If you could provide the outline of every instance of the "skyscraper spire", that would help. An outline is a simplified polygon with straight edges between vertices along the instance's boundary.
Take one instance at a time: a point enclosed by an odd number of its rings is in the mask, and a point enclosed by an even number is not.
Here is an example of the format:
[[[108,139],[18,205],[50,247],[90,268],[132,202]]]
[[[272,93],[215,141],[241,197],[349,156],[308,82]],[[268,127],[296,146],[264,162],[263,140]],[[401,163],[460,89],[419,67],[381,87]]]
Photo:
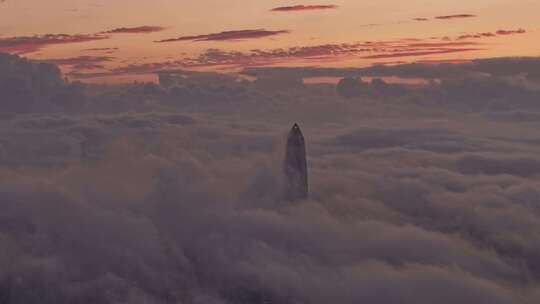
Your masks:
[[[286,178],[285,193],[286,199],[291,200],[299,200],[308,198],[308,178],[306,154],[306,149],[303,135],[299,126],[295,123],[288,135],[284,168]]]

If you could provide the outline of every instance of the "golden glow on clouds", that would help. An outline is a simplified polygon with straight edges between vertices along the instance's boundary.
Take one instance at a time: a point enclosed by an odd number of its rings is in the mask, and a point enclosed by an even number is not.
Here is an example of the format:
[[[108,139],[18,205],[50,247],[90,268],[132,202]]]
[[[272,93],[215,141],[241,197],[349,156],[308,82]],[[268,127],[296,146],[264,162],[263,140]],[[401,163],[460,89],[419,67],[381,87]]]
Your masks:
[[[125,66],[169,62],[177,62],[172,67],[183,67],[178,62],[187,58],[195,58],[209,49],[217,49],[228,52],[226,59],[246,63],[246,55],[251,56],[254,49],[274,52],[270,59],[268,55],[255,64],[287,65],[366,66],[376,62],[482,58],[504,56],[540,56],[540,21],[537,17],[540,0],[474,0],[458,3],[454,0],[413,0],[405,2],[396,0],[363,1],[353,0],[318,1],[286,1],[208,0],[190,1],[168,0],[47,0],[8,0],[0,4],[0,38],[55,34],[97,34],[121,28],[122,32],[106,33],[110,38],[77,43],[62,43],[48,45],[25,56],[40,59],[106,55],[114,59],[100,63],[106,71]],[[372,41],[396,42],[406,38],[413,38],[428,42],[443,41],[443,37],[455,37],[508,30],[514,31],[525,28],[527,34],[472,38],[480,45],[463,47],[467,51],[423,51],[419,48],[416,57],[412,47],[394,50],[396,54],[404,53],[404,57],[354,51],[347,54],[336,51],[308,58],[273,55],[281,48],[289,52],[291,47],[356,44]],[[232,31],[278,31],[280,35],[262,35],[248,39],[198,41],[188,40],[166,43],[155,43],[154,41],[189,36],[209,35]],[[298,5],[313,8],[318,5],[325,9],[311,9],[271,12],[274,8]],[[436,16],[475,15],[465,18],[436,18]],[[206,60],[219,60],[220,54],[213,53]],[[230,52],[241,52],[245,57],[235,57]],[[116,50],[89,50],[89,49],[119,48]],[[126,29],[147,29],[139,32]],[[414,21],[417,17],[428,21]],[[86,72],[95,72],[96,67]],[[69,71],[73,66],[64,68]]]

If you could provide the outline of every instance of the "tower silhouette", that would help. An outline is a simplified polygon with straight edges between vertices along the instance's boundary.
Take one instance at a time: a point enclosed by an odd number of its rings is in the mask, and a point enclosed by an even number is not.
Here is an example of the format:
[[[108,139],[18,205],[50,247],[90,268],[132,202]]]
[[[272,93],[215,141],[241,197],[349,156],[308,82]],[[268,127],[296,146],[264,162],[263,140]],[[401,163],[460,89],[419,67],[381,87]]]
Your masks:
[[[302,132],[299,126],[295,123],[290,131],[288,135],[287,142],[284,169],[286,178],[285,193],[285,198],[292,201],[295,200],[308,199],[308,177],[305,142]]]

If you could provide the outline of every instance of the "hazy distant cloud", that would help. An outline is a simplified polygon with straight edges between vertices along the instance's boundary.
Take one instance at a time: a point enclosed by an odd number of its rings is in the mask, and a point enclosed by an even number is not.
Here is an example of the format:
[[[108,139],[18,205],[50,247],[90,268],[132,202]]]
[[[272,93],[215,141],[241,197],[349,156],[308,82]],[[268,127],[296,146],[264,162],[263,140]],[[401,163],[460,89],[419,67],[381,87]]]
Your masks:
[[[89,63],[104,62],[109,61],[114,58],[106,56],[105,56],[78,56],[80,57],[66,58],[53,59],[49,59],[43,60],[50,62],[61,65],[73,65],[78,64],[82,62]]]
[[[525,75],[529,78],[540,78],[540,57],[510,57],[506,58],[497,58],[487,59],[465,60],[460,59],[420,60],[407,63],[393,62],[394,65],[384,65],[380,64],[364,68],[325,68],[303,67],[256,67],[244,69],[242,73],[251,76],[256,77],[268,75],[276,75],[291,76],[299,78],[310,77],[357,77],[361,76],[378,77],[388,77],[434,79],[460,79],[477,76],[479,74],[486,76],[487,75],[495,78],[502,77],[506,78],[519,75]],[[496,83],[490,85],[482,84],[489,87],[488,91],[497,94],[501,87],[500,83]]]
[[[248,51],[226,50],[211,48],[197,55],[187,57],[170,59],[165,61],[145,63],[133,62],[122,65],[109,71],[89,74],[74,71],[69,75],[76,78],[90,78],[116,75],[149,74],[169,69],[187,69],[204,67],[223,68],[243,68],[269,65],[288,64],[295,61],[318,60],[336,61],[348,58],[379,59],[395,59],[416,57],[478,51],[486,49],[480,41],[468,41],[463,35],[456,37],[410,38],[382,41],[369,41],[353,43],[328,44],[301,46],[295,46],[287,48],[263,49],[253,49]],[[185,41],[234,40],[249,37],[262,37],[288,31],[247,30],[249,31],[236,31],[194,36],[186,36],[174,39],[163,40],[158,42]],[[522,31],[504,31],[517,33]],[[437,58],[428,58],[432,61]],[[422,59],[413,58],[417,61]],[[498,36],[496,31],[494,35]]]
[[[157,26],[141,26],[139,27],[127,27],[117,28],[109,31],[92,34],[51,34],[30,36],[10,37],[0,38],[0,52],[23,54],[35,52],[47,46],[51,45],[86,42],[99,40],[110,39],[110,34],[133,33],[149,33],[161,31],[165,28]],[[114,49],[109,49],[110,51]]]
[[[180,41],[233,41],[249,39],[255,39],[268,37],[283,34],[289,33],[289,30],[280,30],[274,31],[262,29],[255,29],[253,30],[243,30],[227,31],[216,33],[207,34],[191,36],[181,36],[181,37],[162,40],[156,41],[156,42],[160,43]]]
[[[117,50],[119,49],[115,47],[113,48],[93,48],[85,49],[85,51],[104,51]]]
[[[225,65],[245,67],[250,66],[264,65],[276,63],[282,63],[299,59],[308,60],[317,60],[324,59],[335,60],[346,57],[364,55],[363,58],[386,58],[410,56],[418,56],[432,54],[440,54],[478,50],[477,48],[463,48],[466,46],[475,46],[479,44],[472,42],[454,42],[438,41],[440,42],[422,41],[397,40],[395,41],[387,41],[367,42],[348,44],[331,44],[293,47],[285,49],[271,49],[267,50],[255,49],[248,52],[226,51],[211,49],[197,57],[185,59],[183,62],[188,65]]]
[[[102,69],[105,67],[101,64],[111,61],[114,57],[104,56],[78,56],[80,57],[67,58],[51,59],[47,59],[43,61],[45,61],[57,64],[63,66],[69,66],[77,70],[85,70]]]
[[[110,37],[106,35],[96,34],[78,34],[74,35],[62,34],[47,34],[45,35],[41,35],[22,37],[14,37],[0,38],[0,52],[22,54],[34,52],[40,50],[40,49],[49,45],[76,43],[86,42],[100,40],[109,39]]]
[[[456,14],[454,15],[448,15],[436,16],[435,19],[442,20],[459,19],[469,18],[473,18],[477,17],[477,15],[469,14]]]
[[[518,29],[516,30],[499,30],[495,32],[486,32],[470,34],[465,34],[458,37],[455,39],[458,40],[471,39],[488,38],[500,36],[518,35],[522,34],[526,34],[528,32],[524,29]]]
[[[369,59],[395,58],[408,57],[420,56],[431,55],[442,54],[457,53],[464,52],[477,51],[484,50],[481,48],[443,48],[441,49],[437,49],[421,51],[401,52],[383,54],[369,55],[362,58]]]
[[[498,36],[494,33],[492,32],[483,32],[483,33],[465,34],[460,36],[455,39],[457,40],[472,39],[487,38],[494,37]]]
[[[478,45],[480,44],[475,42],[461,41],[436,41],[434,42],[428,41],[424,42],[412,42],[405,45],[408,48],[430,48],[451,47],[458,47],[467,46]]]
[[[477,17],[476,15],[468,14],[459,14],[455,15],[450,15],[436,16],[431,18],[423,17],[418,17],[407,20],[396,21],[392,22],[384,23],[378,23],[368,24],[360,25],[364,27],[368,27],[383,26],[388,25],[405,24],[413,22],[426,22],[434,20],[446,20],[457,19],[470,18]]]
[[[137,27],[123,27],[110,30],[105,32],[105,33],[114,34],[121,34],[125,33],[129,34],[144,33],[150,33],[163,31],[166,28],[159,26],[141,26]]]
[[[299,12],[304,11],[321,10],[336,9],[339,7],[336,5],[296,5],[292,6],[287,6],[277,7],[270,10],[270,11],[275,12]]]
[[[272,49],[254,49],[247,52],[222,50],[213,48],[205,51],[197,56],[161,62],[139,64],[135,63],[116,68],[110,71],[111,75],[144,74],[155,73],[161,70],[184,68],[211,67],[223,67],[242,68],[285,63],[297,60],[336,60],[347,57],[360,56],[367,59],[408,57],[441,54],[454,53],[479,50],[477,42],[463,41],[439,41],[416,39],[401,39],[396,40],[368,42],[319,45]],[[98,74],[76,74],[70,75],[77,78],[96,77],[105,76],[99,72]]]
[[[432,20],[446,20],[457,19],[472,18],[477,17],[476,15],[468,14],[458,14],[454,15],[446,15],[436,16],[431,19],[431,18],[422,17],[412,18],[413,21],[424,22]]]
[[[469,59],[441,59],[437,60],[437,59],[430,60],[426,59],[427,60],[421,60],[417,61],[417,63],[424,64],[457,64],[466,63],[472,61]],[[407,62],[401,62],[398,64],[404,64]]]
[[[96,52],[108,54],[112,54],[116,52],[116,51],[120,49],[116,47],[106,47],[102,48],[93,48],[85,49],[82,51],[91,52]]]
[[[66,75],[68,76],[72,79],[82,80],[87,79],[91,79],[108,77],[122,75],[125,75],[121,73],[116,73],[109,71],[89,72],[83,72],[79,70],[72,70],[74,71],[67,72]]]
[[[528,32],[524,29],[519,29],[517,30],[499,30],[495,33],[498,35],[509,35],[524,34]]]

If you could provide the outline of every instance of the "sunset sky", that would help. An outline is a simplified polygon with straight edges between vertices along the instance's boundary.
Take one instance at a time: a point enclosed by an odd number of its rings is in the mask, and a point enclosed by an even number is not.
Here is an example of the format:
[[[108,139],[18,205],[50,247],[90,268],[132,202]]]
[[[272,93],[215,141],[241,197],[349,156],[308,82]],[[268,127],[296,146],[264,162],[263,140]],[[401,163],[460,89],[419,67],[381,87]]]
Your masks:
[[[539,56],[540,50],[539,18],[540,0],[476,0],[466,1],[444,0],[414,0],[405,2],[395,0],[361,1],[356,0],[304,1],[267,0],[263,1],[231,0],[204,0],[192,1],[170,0],[99,0],[5,0],[0,2],[0,52],[8,52],[34,59],[50,60],[59,64],[70,78],[106,81],[112,79],[131,79],[163,69],[197,69],[221,71],[234,71],[249,66],[298,66],[359,67],[382,63],[458,61],[479,58],[510,56]]]

